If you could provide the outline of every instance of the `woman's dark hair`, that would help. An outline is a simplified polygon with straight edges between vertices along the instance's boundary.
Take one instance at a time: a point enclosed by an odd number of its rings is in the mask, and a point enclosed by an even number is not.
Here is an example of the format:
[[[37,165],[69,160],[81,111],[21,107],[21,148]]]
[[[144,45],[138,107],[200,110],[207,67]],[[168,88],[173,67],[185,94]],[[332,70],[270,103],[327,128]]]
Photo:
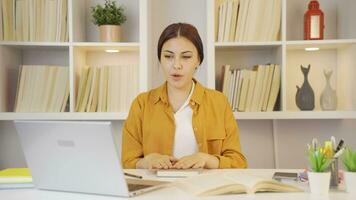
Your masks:
[[[158,43],[157,54],[159,61],[161,61],[161,54],[162,48],[164,43],[170,39],[175,38],[180,36],[186,38],[193,43],[197,50],[200,61],[200,65],[201,64],[204,58],[203,47],[202,41],[197,30],[193,25],[185,23],[173,23],[166,27],[160,36]]]

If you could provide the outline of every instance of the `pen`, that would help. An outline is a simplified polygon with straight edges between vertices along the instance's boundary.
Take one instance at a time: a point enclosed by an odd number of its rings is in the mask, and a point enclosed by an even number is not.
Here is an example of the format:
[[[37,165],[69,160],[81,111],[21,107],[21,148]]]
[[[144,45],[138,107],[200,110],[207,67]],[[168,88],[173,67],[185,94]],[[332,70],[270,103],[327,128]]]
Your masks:
[[[333,157],[336,158],[337,158],[341,155],[342,155],[345,148],[340,149]]]
[[[137,175],[124,172],[124,175],[127,176],[141,179],[144,177]]]
[[[336,152],[336,140],[334,136],[331,136],[331,140],[330,140],[332,144],[332,148],[333,152]]]
[[[337,152],[340,150],[344,143],[345,142],[341,139],[338,144],[336,149],[336,153]]]
[[[313,138],[312,141],[312,145],[314,152],[317,148],[317,143],[318,143],[316,138]]]

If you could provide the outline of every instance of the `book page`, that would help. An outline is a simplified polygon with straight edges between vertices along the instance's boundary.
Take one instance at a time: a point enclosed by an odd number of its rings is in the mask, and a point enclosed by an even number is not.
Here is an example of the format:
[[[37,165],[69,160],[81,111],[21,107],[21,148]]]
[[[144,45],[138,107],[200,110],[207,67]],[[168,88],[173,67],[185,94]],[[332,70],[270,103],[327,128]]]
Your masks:
[[[234,190],[233,189],[237,192],[238,191],[245,191],[245,188],[241,185],[236,184],[236,181],[232,179],[225,179],[225,176],[222,177],[221,173],[212,173],[210,174],[205,174],[197,176],[192,176],[188,178],[174,182],[173,184],[177,187],[194,195],[213,195],[230,193]]]
[[[227,179],[236,183],[246,186],[247,190],[247,193],[264,192],[298,192],[302,191],[302,190],[294,186],[283,183],[277,181],[272,179],[268,179],[257,176],[251,175],[246,174],[242,172],[228,172],[224,174],[224,179]]]
[[[249,175],[248,175],[242,172],[227,172],[225,173],[224,174],[224,178],[234,182],[237,183],[244,185],[248,188],[250,189],[254,187],[257,183],[266,180],[257,176]]]

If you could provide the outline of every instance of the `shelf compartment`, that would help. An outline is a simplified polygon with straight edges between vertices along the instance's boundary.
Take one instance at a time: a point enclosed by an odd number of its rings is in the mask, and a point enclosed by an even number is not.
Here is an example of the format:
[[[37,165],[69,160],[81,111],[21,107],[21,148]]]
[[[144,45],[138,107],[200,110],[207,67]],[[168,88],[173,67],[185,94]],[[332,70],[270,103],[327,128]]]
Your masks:
[[[331,77],[331,84],[332,88],[336,89],[338,102],[337,106],[337,110],[341,110],[352,111],[356,110],[356,88],[352,87],[356,81],[354,77],[356,73],[355,64],[356,66],[356,44],[352,41],[343,41],[339,42],[324,42],[292,44],[287,45],[286,74],[286,111],[298,111],[295,101],[296,85],[301,86],[304,80],[300,67],[300,65],[306,66],[311,65],[311,69],[308,76],[309,82],[313,89],[315,96],[315,107],[314,111],[321,111],[320,102],[320,96],[325,86],[326,82],[323,71],[326,70],[333,70],[333,73]],[[308,52],[303,49],[307,47],[320,47],[319,51]]]
[[[216,48],[215,57],[215,85],[216,89],[222,88],[221,87],[223,73],[222,75],[222,66],[228,64],[234,67],[245,69],[244,68],[252,69],[254,65],[263,64],[267,64],[269,63],[274,64],[278,64],[282,66],[282,45],[263,46],[257,45],[259,46],[253,46],[247,45],[249,46],[236,46],[230,47],[232,46],[226,47]]]
[[[93,45],[82,44],[74,47],[73,54],[73,66],[74,72],[73,93],[72,102],[75,102],[71,108],[71,111],[74,112],[77,100],[78,89],[80,77],[83,69],[90,67],[117,66],[134,67],[134,69],[124,70],[124,71],[133,73],[133,78],[128,78],[128,82],[124,82],[120,79],[120,85],[126,87],[130,87],[127,89],[130,94],[129,100],[122,99],[120,94],[120,103],[124,102],[126,108],[119,110],[124,112],[129,110],[129,105],[133,99],[138,93],[139,89],[139,79],[138,81],[139,73],[140,53],[138,44],[123,45],[123,44],[107,46],[108,45],[101,45],[97,46]],[[119,50],[119,53],[108,53],[104,51],[108,49],[113,50]]]
[[[281,68],[281,72],[283,72],[282,65],[282,45],[278,45],[274,44],[274,45],[263,46],[259,45],[255,46],[250,45],[244,46],[232,46],[220,48],[216,48],[215,69],[215,89],[222,91],[223,76],[223,65],[230,65],[232,69],[246,69],[251,70],[257,65],[278,64]],[[277,97],[276,105],[275,110],[281,110],[281,99],[279,94],[279,98]],[[233,109],[236,107],[232,105]]]
[[[69,66],[69,47],[63,46],[39,46],[17,45],[19,46],[11,45],[1,45],[0,48],[0,91],[0,112],[11,112],[14,110],[14,106],[16,95],[18,77],[20,65],[44,65]]]
[[[324,39],[351,39],[356,38],[356,28],[354,19],[356,18],[356,1],[352,0],[340,0],[336,1],[332,0],[322,0],[324,1],[319,1],[320,7],[324,14],[324,22],[325,26],[324,31]],[[286,40],[304,40],[304,13],[307,11],[309,0],[286,0]]]
[[[99,4],[104,5],[104,1],[100,0],[72,0],[72,22],[73,42],[97,42],[100,40],[99,27],[93,24],[92,21],[91,8]],[[124,6],[124,13],[127,17],[127,21],[121,26],[121,40],[125,42],[139,42],[140,24],[140,0],[115,0],[117,6]]]

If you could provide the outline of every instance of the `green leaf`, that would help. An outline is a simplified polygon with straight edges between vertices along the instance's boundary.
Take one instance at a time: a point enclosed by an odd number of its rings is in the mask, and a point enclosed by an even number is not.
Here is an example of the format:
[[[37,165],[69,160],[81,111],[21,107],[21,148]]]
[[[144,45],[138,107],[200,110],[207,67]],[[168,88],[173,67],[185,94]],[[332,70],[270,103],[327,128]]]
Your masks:
[[[94,24],[99,26],[102,25],[119,25],[123,24],[126,20],[126,16],[124,14],[124,8],[121,6],[117,7],[115,1],[109,0],[105,0],[105,2],[104,7],[100,5],[96,5],[95,7],[91,7],[92,21]]]
[[[308,148],[308,158],[310,165],[311,170],[315,172],[325,172],[329,167],[332,161],[332,159],[328,157],[322,152],[320,147],[319,147],[315,149],[311,148]]]
[[[342,156],[342,160],[345,167],[347,171],[352,172],[356,172],[356,151],[352,150],[352,148],[348,147],[346,147],[344,152]]]

